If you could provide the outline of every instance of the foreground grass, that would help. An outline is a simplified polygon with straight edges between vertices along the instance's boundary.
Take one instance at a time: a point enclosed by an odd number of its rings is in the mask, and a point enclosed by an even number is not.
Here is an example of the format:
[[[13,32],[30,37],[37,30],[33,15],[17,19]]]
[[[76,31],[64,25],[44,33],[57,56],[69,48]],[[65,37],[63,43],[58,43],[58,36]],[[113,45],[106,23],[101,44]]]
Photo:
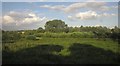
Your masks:
[[[11,43],[3,44],[3,64],[6,63],[37,63],[37,64],[42,63],[52,63],[50,64],[59,63],[91,63],[118,63],[117,58],[118,52],[119,54],[118,47],[119,47],[117,42],[115,42],[109,39],[104,40],[102,39],[83,38],[41,38],[38,40],[30,40],[22,39],[14,43]]]

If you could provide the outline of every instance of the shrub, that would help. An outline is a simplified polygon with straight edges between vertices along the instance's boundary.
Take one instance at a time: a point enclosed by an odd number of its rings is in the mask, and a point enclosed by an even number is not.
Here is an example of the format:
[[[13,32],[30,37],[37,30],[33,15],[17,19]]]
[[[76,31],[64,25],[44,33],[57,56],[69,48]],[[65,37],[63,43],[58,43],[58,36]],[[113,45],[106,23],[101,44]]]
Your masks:
[[[8,31],[2,33],[2,43],[13,43],[18,40],[21,39],[21,35],[16,32],[6,32]]]
[[[73,32],[73,34],[72,32],[70,37],[75,38],[91,38],[95,35],[93,33],[89,32]]]
[[[37,37],[43,37],[44,35],[44,33],[39,33],[34,35]]]
[[[26,39],[31,40],[36,40],[36,36],[32,35],[28,35],[27,37],[26,35]]]

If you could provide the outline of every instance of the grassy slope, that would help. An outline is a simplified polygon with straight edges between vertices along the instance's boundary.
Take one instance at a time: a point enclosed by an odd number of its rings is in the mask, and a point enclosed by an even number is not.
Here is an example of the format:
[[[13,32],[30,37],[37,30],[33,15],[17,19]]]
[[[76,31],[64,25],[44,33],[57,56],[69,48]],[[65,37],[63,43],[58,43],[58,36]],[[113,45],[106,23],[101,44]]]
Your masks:
[[[4,60],[2,61],[5,63],[31,63],[29,62],[38,63],[117,63],[116,61],[116,57],[115,53],[118,53],[118,46],[117,42],[113,42],[112,40],[108,39],[104,40],[100,40],[88,38],[42,38],[38,40],[28,40],[22,39],[16,42],[17,43],[7,44],[3,44],[3,52],[4,50],[3,57],[4,55],[3,59],[4,59],[5,57],[5,62]],[[11,60],[8,59],[11,57]],[[8,57],[7,59],[6,57],[7,55]],[[11,56],[9,55],[10,53],[11,55]],[[24,57],[25,55],[26,57],[26,58]],[[45,48],[42,48],[43,47]],[[22,58],[24,59],[21,59]]]

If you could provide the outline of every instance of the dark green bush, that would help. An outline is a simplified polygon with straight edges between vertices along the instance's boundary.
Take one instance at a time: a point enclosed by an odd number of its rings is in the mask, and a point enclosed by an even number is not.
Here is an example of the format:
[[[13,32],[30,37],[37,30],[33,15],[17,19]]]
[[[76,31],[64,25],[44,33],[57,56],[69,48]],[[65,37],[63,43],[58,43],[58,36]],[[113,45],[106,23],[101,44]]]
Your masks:
[[[18,40],[21,39],[21,35],[20,34],[16,32],[12,32],[11,30],[11,32],[7,31],[5,32],[3,32],[2,35],[2,43],[13,43]]]

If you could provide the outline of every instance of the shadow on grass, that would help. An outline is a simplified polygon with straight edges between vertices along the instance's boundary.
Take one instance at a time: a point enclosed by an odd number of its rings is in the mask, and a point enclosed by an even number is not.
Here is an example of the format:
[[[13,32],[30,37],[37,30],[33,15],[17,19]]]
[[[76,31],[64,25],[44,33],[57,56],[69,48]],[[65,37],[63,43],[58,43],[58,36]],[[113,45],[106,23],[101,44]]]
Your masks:
[[[89,45],[83,44],[75,43],[68,49],[71,51],[71,55],[69,56],[70,58],[70,62],[72,62],[78,64],[87,64],[85,63],[89,64],[93,63],[91,64],[107,64],[111,63],[115,64],[113,63],[118,63],[118,54],[113,53],[113,52],[108,50],[108,51],[103,50],[102,48],[98,48],[91,45]]]
[[[3,52],[3,64],[95,64],[99,63],[97,64],[111,63],[109,64],[114,63],[118,63],[117,58],[117,54],[114,53],[110,51],[106,51],[100,48],[97,48],[93,46],[84,44],[74,43],[68,50],[71,52],[69,56],[63,56],[59,54],[53,54],[53,52],[59,52],[64,49],[62,46],[58,45],[41,45],[34,47],[21,50],[16,52],[4,51]]]
[[[59,52],[64,48],[62,46],[56,45],[40,45],[35,47],[34,47],[21,50],[14,53],[12,52],[7,51],[3,51],[3,64],[40,64],[38,63],[45,64],[52,64],[57,63],[59,61],[58,58],[61,56],[52,54],[52,52]],[[57,58],[57,62],[56,61]]]

